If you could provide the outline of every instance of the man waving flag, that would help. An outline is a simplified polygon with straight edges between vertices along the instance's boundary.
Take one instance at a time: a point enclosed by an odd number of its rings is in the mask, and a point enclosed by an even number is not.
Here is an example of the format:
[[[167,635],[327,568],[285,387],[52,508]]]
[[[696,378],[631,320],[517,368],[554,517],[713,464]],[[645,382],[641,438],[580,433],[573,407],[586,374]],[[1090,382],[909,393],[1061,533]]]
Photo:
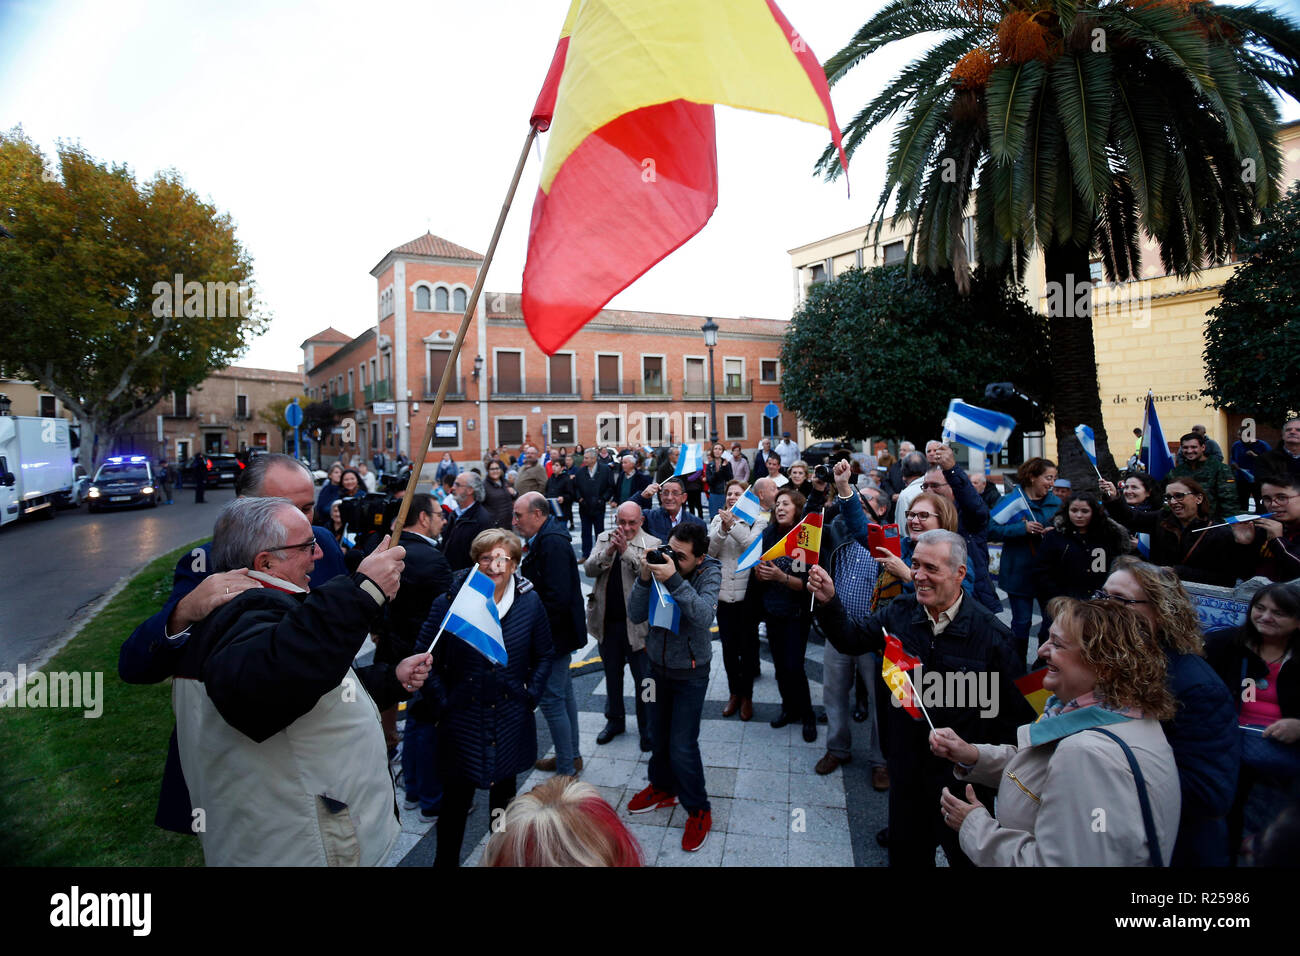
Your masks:
[[[522,291],[522,309],[531,334],[543,351],[551,355],[620,291],[703,228],[716,207],[719,193],[713,104],[779,114],[828,127],[837,148],[841,143],[823,70],[816,56],[771,0],[573,0],[550,71],[532,116],[534,127],[551,130],[534,205]]]

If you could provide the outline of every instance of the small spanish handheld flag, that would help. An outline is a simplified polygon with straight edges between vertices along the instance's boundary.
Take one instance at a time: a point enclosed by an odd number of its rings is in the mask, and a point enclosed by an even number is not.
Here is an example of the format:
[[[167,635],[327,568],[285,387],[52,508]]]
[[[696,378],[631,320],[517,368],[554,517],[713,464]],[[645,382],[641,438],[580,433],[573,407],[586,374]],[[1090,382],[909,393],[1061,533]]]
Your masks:
[[[882,665],[882,677],[896,699],[900,701],[904,709],[915,719],[921,720],[922,714],[915,697],[914,687],[904,672],[912,670],[920,663],[919,659],[906,654],[899,639],[893,635],[885,632],[886,643]]]
[[[1043,687],[1043,680],[1047,671],[1045,667],[1027,674],[1014,682],[1016,687],[1034,709],[1035,713],[1041,717],[1048,699],[1051,695],[1049,691]]]
[[[761,555],[761,561],[769,561],[785,556],[801,558],[809,567],[818,563],[822,526],[822,513],[808,515],[779,541]]]

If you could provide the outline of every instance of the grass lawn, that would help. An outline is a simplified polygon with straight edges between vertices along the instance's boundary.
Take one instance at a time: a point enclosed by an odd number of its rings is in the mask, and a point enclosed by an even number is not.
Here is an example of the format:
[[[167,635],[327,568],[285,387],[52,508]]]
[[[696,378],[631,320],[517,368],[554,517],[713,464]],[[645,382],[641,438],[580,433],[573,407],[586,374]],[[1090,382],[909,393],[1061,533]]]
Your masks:
[[[103,673],[102,714],[96,719],[85,719],[82,709],[34,709],[6,706],[0,713],[0,864],[42,866],[203,865],[198,839],[162,830],[153,824],[169,735],[173,725],[170,682],[153,686],[127,685],[117,677],[118,649],[137,624],[160,608],[171,588],[172,571],[180,554],[194,545],[188,545],[150,563],[44,668],[45,672],[99,672]]]

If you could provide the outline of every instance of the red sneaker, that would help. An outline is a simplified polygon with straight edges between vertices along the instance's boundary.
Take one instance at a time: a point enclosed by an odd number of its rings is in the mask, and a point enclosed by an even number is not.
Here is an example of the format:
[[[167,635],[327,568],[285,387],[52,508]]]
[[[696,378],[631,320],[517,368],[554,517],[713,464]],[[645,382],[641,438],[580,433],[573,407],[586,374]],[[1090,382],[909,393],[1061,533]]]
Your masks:
[[[676,797],[658,789],[652,785],[641,791],[629,801],[626,808],[628,812],[634,814],[647,812],[666,807],[674,807],[677,803]]]
[[[711,812],[706,810],[692,812],[688,817],[682,841],[682,849],[687,852],[695,852],[702,848],[711,829]]]

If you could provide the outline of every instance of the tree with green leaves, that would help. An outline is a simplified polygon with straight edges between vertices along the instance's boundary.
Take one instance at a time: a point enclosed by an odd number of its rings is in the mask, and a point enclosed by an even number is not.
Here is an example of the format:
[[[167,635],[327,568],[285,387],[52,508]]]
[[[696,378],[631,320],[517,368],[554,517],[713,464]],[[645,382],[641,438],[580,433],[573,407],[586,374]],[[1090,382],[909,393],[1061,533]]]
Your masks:
[[[1042,250],[1047,285],[1057,444],[1063,474],[1086,482],[1092,470],[1071,430],[1080,422],[1093,425],[1099,458],[1113,467],[1101,412],[1089,296],[1074,293],[1090,283],[1090,261],[1096,253],[1112,282],[1137,277],[1140,233],[1156,242],[1166,272],[1184,277],[1227,257],[1260,208],[1276,201],[1282,164],[1277,142],[1278,111],[1272,93],[1300,98],[1300,30],[1295,21],[1259,5],[1229,6],[1196,0],[890,0],[824,67],[831,85],[879,49],[917,37],[934,37],[934,44],[895,78],[843,128],[844,146],[850,157],[871,131],[903,110],[891,147],[877,213],[883,216],[892,199],[915,227],[909,252],[922,267],[954,270],[960,278],[968,268],[962,225],[973,196],[978,260],[987,266],[1011,265],[1021,276],[1031,248]],[[817,166],[829,179],[838,174],[832,149],[826,150]]]
[[[850,270],[815,286],[793,318],[782,347],[782,401],[818,434],[856,439],[879,435],[923,441],[939,437],[950,398],[977,402],[988,383],[1015,377],[1022,390],[1048,407],[1050,391],[1046,321],[1026,304],[1018,287],[976,269],[967,295],[961,295],[951,274],[936,275],[900,265]]]
[[[57,171],[19,128],[0,135],[0,227],[7,236],[0,236],[0,354],[9,373],[35,380],[76,417],[85,449],[97,446],[101,457],[111,452],[117,437],[131,431],[131,423],[174,391],[186,391],[234,361],[267,325],[252,297],[252,265],[228,215],[199,200],[174,171],[160,173],[141,186],[127,166],[101,164],[78,146],[59,145]],[[86,456],[82,462],[92,471],[99,463]]]
[[[1209,310],[1204,354],[1208,387],[1201,392],[1220,409],[1253,417],[1279,427],[1300,412],[1300,186],[1293,186],[1285,198],[1268,209],[1250,237],[1242,241],[1240,249],[1247,256],[1222,288],[1220,302]]]
[[[271,401],[258,411],[259,418],[279,431],[282,442],[281,447],[286,447],[287,435],[293,432],[293,427],[289,424],[285,415],[285,410],[294,399],[293,397]],[[313,401],[308,395],[295,396],[300,407],[306,407]]]

